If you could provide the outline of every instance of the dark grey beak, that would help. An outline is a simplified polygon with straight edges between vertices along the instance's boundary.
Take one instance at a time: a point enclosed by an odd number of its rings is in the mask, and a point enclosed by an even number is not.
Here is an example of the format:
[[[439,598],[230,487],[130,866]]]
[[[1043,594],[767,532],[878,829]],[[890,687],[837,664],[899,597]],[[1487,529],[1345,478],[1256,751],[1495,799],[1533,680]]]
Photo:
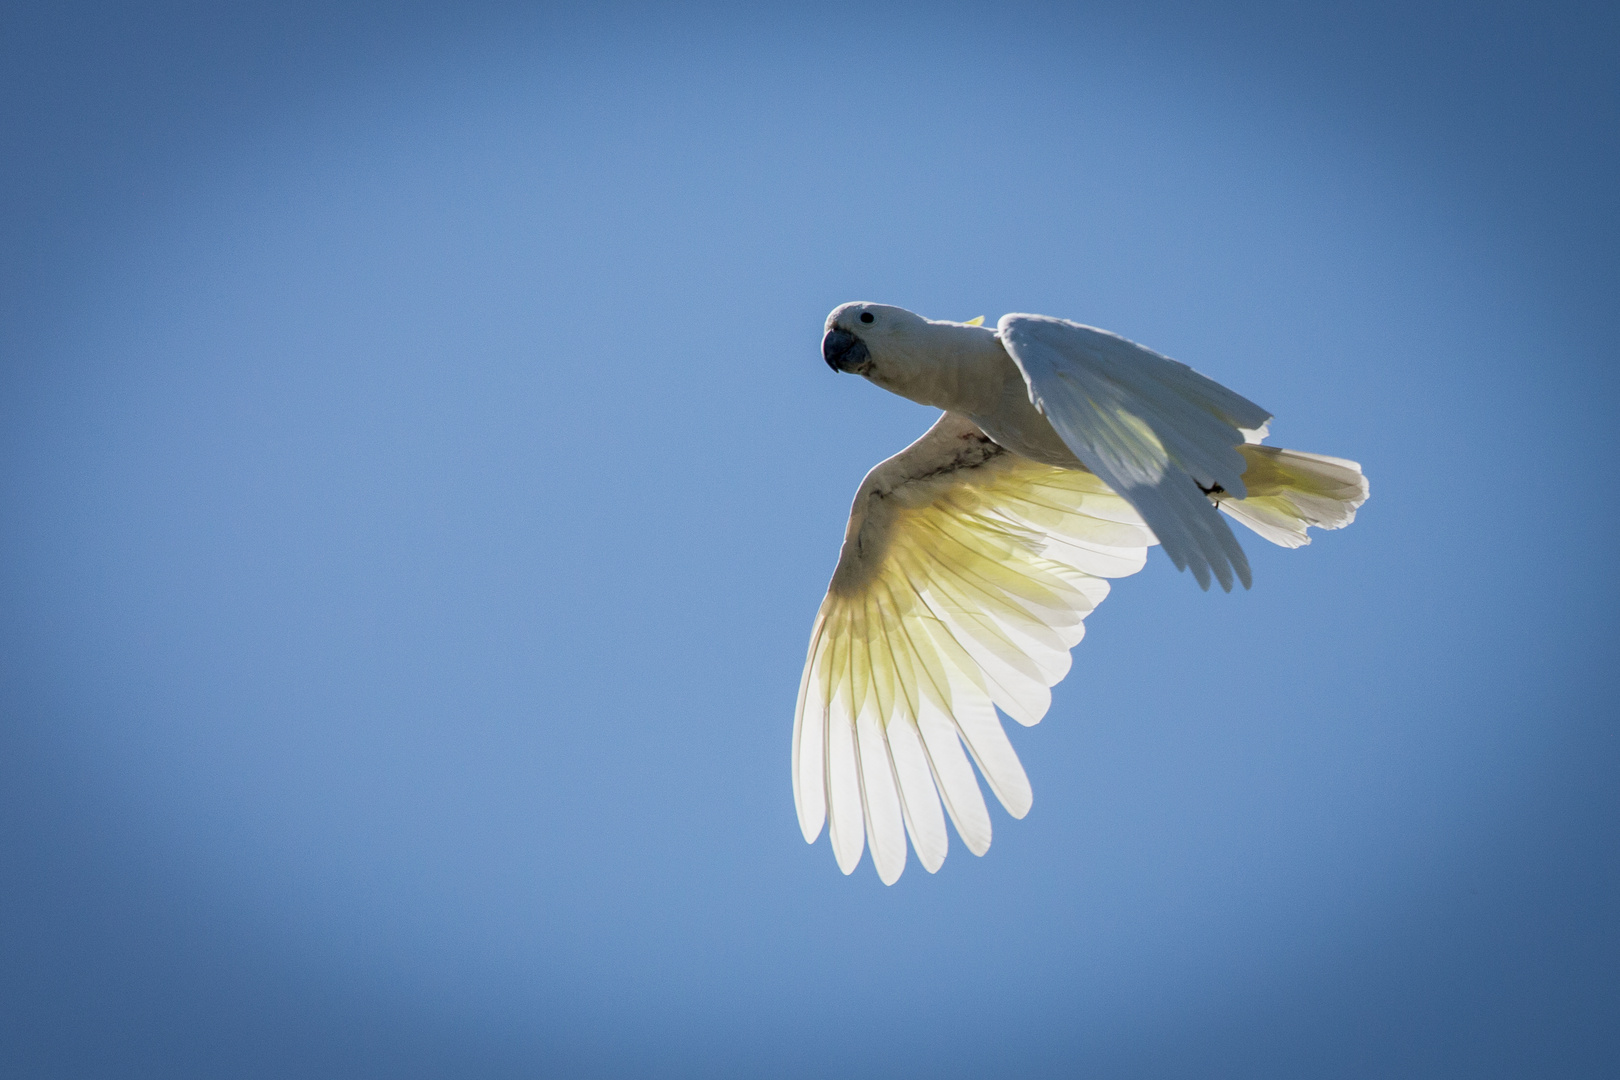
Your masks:
[[[853,334],[840,328],[834,328],[825,334],[822,344],[823,356],[829,367],[836,371],[864,374],[871,366],[869,352],[865,343]]]

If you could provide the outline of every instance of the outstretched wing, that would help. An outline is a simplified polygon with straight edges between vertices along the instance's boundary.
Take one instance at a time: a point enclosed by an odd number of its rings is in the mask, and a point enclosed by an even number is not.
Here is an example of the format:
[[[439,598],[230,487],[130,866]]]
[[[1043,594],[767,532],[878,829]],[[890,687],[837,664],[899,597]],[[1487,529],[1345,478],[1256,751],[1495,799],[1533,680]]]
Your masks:
[[[1025,376],[1033,400],[1072,452],[1139,512],[1178,568],[1190,568],[1202,587],[1209,588],[1211,574],[1229,591],[1235,577],[1247,587],[1251,581],[1247,560],[1231,530],[1205,495],[1217,486],[1236,499],[1243,499],[1245,461],[1237,447],[1263,436],[1270,413],[1183,364],[1106,331],[1046,316],[1010,314],[998,321],[998,336]]]
[[[1039,722],[1050,704],[1050,690],[1070,669],[1069,651],[1084,635],[1083,619],[1109,592],[1107,579],[1139,571],[1153,537],[1138,514],[1095,475],[1038,464],[1003,450],[969,421],[947,413],[917,442],[871,471],[858,490],[837,570],[815,621],[795,719],[792,766],[796,809],[806,841],[814,842],[826,821],[839,867],[850,874],[869,839],[875,867],[885,884],[897,880],[906,864],[906,834],[930,873],[942,864],[948,844],[941,801],[967,848],[981,855],[991,843],[991,823],[968,756],[1010,814],[1022,818],[1032,802],[1028,781],[995,713],[995,705],[1024,725]]]

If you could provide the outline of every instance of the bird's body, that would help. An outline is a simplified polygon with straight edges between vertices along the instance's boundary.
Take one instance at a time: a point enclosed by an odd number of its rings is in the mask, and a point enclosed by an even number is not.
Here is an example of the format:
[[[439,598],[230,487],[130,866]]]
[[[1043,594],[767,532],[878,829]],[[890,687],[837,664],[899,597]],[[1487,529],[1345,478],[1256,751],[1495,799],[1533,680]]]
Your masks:
[[[990,821],[968,757],[1009,812],[1020,818],[1030,806],[1029,785],[995,714],[996,707],[1026,725],[1040,720],[1084,630],[1082,620],[1109,592],[1107,579],[1135,573],[1156,542],[1207,588],[1211,574],[1229,589],[1234,575],[1247,586],[1250,569],[1221,512],[1284,547],[1309,543],[1305,527],[1342,528],[1367,496],[1367,483],[1354,462],[1259,445],[1270,414],[1183,365],[1103,331],[1041,316],[1005,315],[994,331],[972,323],[934,322],[893,306],[844,304],[829,315],[822,348],[827,363],[945,413],[921,439],[870,471],[857,493],[839,562],[816,622],[799,697],[792,752],[795,799],[805,838],[813,842],[826,820],[840,868],[850,873],[868,841],[881,878],[892,883],[905,866],[907,833],[927,870],[937,870],[948,846],[940,801],[969,849],[981,855],[990,842]]]

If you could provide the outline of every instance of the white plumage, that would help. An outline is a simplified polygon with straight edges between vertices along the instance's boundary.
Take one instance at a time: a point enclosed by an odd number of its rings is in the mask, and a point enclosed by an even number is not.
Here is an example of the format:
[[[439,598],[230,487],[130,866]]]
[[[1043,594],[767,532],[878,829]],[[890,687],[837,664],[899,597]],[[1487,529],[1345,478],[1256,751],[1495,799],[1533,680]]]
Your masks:
[[[999,339],[1028,382],[1029,397],[1077,458],[1135,506],[1179,568],[1190,568],[1201,585],[1208,588],[1210,573],[1230,591],[1233,574],[1247,587],[1252,581],[1242,547],[1203,495],[1216,487],[1243,499],[1245,461],[1236,449],[1253,433],[1263,433],[1271,416],[1265,410],[1180,363],[1113,334],[1071,322],[1032,315],[1006,315],[998,323]]]
[[[869,472],[856,496],[838,565],[814,625],[796,713],[791,759],[795,800],[803,836],[812,843],[826,824],[838,866],[850,874],[867,846],[883,882],[897,881],[906,862],[907,837],[927,871],[937,871],[947,853],[946,815],[970,851],[985,853],[992,829],[973,766],[1012,817],[1031,808],[1030,785],[996,715],[997,708],[1026,726],[1043,718],[1091,611],[1109,594],[1108,579],[1136,573],[1155,542],[1202,583],[1251,582],[1248,564],[1221,512],[1284,547],[1309,543],[1305,528],[1349,525],[1369,488],[1356,463],[1260,445],[1270,414],[1184,365],[1104,331],[1041,316],[1008,315],[993,332],[974,323],[933,322],[884,304],[845,304],[829,315],[823,348],[828,364],[947,411],[922,438]]]

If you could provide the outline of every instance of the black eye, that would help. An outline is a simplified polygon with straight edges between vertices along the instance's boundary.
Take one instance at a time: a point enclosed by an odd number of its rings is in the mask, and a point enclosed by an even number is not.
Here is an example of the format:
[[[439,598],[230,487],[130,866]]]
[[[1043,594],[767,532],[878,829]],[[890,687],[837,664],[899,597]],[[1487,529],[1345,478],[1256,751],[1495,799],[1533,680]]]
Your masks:
[[[866,323],[872,323],[874,320],[874,316],[869,312],[862,312],[859,317],[861,322]]]

